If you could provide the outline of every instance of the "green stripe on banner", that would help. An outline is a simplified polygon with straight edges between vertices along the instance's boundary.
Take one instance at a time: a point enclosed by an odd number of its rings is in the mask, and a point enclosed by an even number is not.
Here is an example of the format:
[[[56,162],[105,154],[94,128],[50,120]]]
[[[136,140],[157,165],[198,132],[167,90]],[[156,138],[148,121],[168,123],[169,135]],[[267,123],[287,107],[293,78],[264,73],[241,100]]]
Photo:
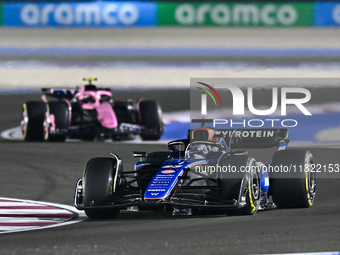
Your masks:
[[[236,27],[288,27],[309,26],[313,26],[313,3],[232,3],[228,4],[222,3],[188,3],[184,4],[168,3],[158,3],[158,24],[162,26],[213,26]]]

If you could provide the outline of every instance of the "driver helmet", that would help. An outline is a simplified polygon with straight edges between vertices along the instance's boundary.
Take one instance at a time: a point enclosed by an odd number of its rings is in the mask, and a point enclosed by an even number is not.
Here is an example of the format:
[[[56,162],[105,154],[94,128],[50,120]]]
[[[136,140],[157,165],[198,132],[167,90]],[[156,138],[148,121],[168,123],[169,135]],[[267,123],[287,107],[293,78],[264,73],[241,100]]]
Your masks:
[[[202,144],[195,144],[197,145],[192,145],[190,149],[191,151],[190,155],[191,155],[193,159],[204,159],[206,158],[209,151],[208,150],[207,146]]]

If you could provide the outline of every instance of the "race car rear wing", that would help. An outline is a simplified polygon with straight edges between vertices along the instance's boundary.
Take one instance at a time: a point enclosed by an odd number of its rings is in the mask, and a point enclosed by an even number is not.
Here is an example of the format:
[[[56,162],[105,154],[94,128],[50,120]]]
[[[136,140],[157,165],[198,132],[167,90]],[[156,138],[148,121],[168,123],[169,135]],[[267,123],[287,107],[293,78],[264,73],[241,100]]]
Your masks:
[[[229,146],[230,149],[240,149],[263,148],[267,148],[287,146],[289,142],[288,135],[288,129],[215,129],[215,137],[223,137],[226,142]]]
[[[43,88],[41,89],[44,95],[52,97],[59,99],[59,98],[72,99],[79,90],[79,88]]]
[[[206,127],[207,128],[202,127],[207,123],[212,123],[213,120],[203,119],[205,120],[193,120],[192,123],[201,123],[201,127],[196,129],[190,129],[188,132],[188,137],[192,140],[199,140],[210,139],[211,135],[211,130],[214,130],[214,139],[223,138],[230,149],[241,149],[264,148],[269,148],[278,147],[279,149],[283,149],[288,146],[289,140],[289,133],[288,129],[262,128],[264,129],[218,129]]]
[[[70,100],[82,89],[78,87],[74,88],[66,88],[59,87],[61,88],[43,88],[41,89],[44,95],[58,99],[63,98]],[[109,88],[98,88],[94,85],[90,84],[91,85],[85,85],[84,88],[85,91],[93,90],[96,91],[107,91],[111,92],[111,89]]]

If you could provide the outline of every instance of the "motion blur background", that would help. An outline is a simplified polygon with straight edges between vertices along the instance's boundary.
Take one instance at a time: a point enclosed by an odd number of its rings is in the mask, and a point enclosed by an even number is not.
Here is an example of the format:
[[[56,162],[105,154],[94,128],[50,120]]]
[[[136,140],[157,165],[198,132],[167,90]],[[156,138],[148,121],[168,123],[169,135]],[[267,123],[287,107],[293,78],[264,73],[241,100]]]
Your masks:
[[[115,1],[45,1],[41,2],[19,1],[5,1],[0,6],[0,87],[5,90],[31,88],[46,86],[71,86],[80,85],[83,76],[96,76],[100,84],[117,88],[188,88],[190,78],[269,77],[285,77],[334,78],[339,77],[340,35],[338,28],[340,24],[340,2],[286,1],[223,1],[213,2],[201,1],[139,1],[135,2]]]
[[[2,93],[39,93],[40,87],[73,87],[82,85],[81,78],[90,76],[98,78],[97,85],[110,87],[115,91],[114,98],[142,97],[149,91],[154,91],[153,98],[159,100],[165,112],[180,112],[164,116],[166,124],[176,123],[167,129],[163,140],[174,139],[188,127],[189,115],[189,94],[190,78],[325,78],[313,84],[300,84],[312,92],[312,103],[319,114],[332,113],[323,119],[317,118],[308,124],[308,129],[316,123],[323,124],[311,132],[305,132],[305,126],[292,137],[294,141],[313,142],[340,142],[339,122],[333,115],[339,113],[339,83],[336,78],[340,77],[340,2],[286,1],[224,1],[212,2],[202,1],[82,1],[48,2],[10,1],[2,3],[0,9],[1,24],[0,33],[0,88]],[[271,104],[269,100],[260,99],[256,102],[261,105]]]

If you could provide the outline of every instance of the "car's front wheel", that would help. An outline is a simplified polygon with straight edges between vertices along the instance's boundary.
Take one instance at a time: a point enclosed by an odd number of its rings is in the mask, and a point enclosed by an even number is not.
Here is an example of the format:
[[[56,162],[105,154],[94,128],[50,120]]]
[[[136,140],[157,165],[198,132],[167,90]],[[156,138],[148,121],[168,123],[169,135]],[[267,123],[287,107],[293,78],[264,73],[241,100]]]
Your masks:
[[[119,167],[117,160],[113,158],[91,158],[87,164],[84,172],[83,193],[83,202],[85,207],[93,207],[91,208],[85,209],[85,212],[88,217],[95,219],[104,219],[115,218],[119,214],[120,208],[101,207],[104,206],[108,206],[115,198],[115,196]]]

